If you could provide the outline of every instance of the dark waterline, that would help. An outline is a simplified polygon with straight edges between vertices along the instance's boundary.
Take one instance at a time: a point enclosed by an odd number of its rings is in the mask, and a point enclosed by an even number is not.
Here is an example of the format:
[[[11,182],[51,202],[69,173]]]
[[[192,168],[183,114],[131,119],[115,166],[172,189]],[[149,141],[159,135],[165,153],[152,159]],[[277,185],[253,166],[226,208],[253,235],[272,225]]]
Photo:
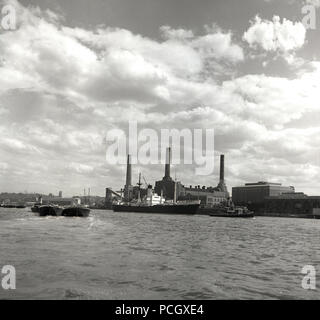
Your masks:
[[[302,275],[301,270],[304,265],[311,264],[320,272],[319,236],[320,230],[320,220],[258,217],[254,219],[234,219],[203,216],[184,216],[126,213],[92,210],[90,218],[38,217],[28,209],[8,209],[0,208],[0,267],[7,264],[15,265],[17,275],[17,290],[7,291],[0,288],[0,299],[179,299],[316,299],[320,297],[319,290],[307,291],[301,288]]]

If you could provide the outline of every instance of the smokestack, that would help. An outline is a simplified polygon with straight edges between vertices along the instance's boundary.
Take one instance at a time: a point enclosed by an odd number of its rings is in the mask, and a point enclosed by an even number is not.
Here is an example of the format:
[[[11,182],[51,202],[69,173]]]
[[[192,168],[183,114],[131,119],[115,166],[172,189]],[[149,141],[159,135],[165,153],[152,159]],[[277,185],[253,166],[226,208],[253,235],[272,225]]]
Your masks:
[[[131,161],[131,157],[129,154],[127,157],[127,164],[126,181],[126,186],[131,186],[132,182],[132,178]]]
[[[112,192],[110,188],[106,188],[106,192],[105,201],[107,203],[111,203],[112,201]]]
[[[170,178],[170,172],[171,156],[171,148],[169,148],[171,147],[167,148],[166,156],[165,173],[165,178]]]
[[[152,185],[148,185],[147,192],[147,197],[152,197]]]
[[[147,192],[147,199],[149,200],[149,204],[152,205],[153,192],[152,187],[151,185],[148,185]]]
[[[226,183],[225,185],[224,176],[224,155],[220,155],[220,180],[218,186],[218,188],[220,191],[228,193]]]
[[[220,155],[220,182],[224,182],[224,155]]]

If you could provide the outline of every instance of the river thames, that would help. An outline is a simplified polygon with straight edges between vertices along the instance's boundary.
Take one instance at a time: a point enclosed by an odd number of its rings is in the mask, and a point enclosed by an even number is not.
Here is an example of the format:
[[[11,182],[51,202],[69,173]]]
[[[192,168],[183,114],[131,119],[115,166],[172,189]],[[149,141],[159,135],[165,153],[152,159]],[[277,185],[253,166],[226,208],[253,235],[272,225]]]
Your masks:
[[[320,273],[320,220],[259,217],[252,219],[235,219],[204,216],[185,216],[126,213],[116,213],[106,210],[92,210],[89,218],[38,217],[28,209],[10,209],[0,208],[0,267],[10,264],[16,268],[16,290],[3,290],[0,286],[0,299],[320,299],[320,290],[303,290],[301,283],[303,276],[301,270],[304,265],[314,265]]]

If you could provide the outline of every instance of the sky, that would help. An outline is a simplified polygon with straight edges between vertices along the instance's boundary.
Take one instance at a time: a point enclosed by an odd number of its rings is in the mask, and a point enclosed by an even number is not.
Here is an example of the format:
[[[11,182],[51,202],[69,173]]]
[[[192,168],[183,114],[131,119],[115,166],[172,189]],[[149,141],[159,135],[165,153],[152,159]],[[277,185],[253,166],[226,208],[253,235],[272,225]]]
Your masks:
[[[109,165],[106,159],[106,134],[113,129],[127,130],[129,120],[137,120],[139,129],[215,129],[215,170],[212,175],[204,176],[195,175],[194,165],[175,166],[172,171],[183,184],[214,186],[218,183],[219,154],[225,154],[225,177],[228,188],[248,182],[269,181],[295,186],[296,190],[311,195],[320,195],[319,119],[320,73],[320,0],[197,0],[20,0],[1,0],[1,7],[9,3],[17,9],[17,30],[0,30],[0,192],[36,192],[57,194],[60,189],[67,195],[83,194],[83,188],[91,188],[91,194],[103,195],[106,187],[121,188],[125,181],[125,165]],[[137,181],[140,170],[150,183],[163,178],[163,165],[137,165],[133,167],[133,182]],[[303,21],[302,7],[310,4],[315,7],[316,30],[307,29]]]

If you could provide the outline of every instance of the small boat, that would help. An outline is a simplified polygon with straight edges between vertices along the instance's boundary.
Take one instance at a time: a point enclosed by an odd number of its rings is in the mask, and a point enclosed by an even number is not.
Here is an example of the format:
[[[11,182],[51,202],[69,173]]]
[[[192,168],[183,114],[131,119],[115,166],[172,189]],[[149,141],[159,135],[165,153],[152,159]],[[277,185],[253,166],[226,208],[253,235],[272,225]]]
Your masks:
[[[61,214],[62,216],[69,217],[88,217],[90,213],[90,209],[86,207],[82,206],[72,206],[64,208]]]
[[[26,206],[22,204],[19,204],[15,207],[18,208],[26,208]]]
[[[6,204],[2,206],[5,208],[16,208],[16,205],[14,204]]]
[[[38,208],[39,216],[61,216],[61,214],[63,210],[63,208],[58,206],[52,205],[43,205]]]

